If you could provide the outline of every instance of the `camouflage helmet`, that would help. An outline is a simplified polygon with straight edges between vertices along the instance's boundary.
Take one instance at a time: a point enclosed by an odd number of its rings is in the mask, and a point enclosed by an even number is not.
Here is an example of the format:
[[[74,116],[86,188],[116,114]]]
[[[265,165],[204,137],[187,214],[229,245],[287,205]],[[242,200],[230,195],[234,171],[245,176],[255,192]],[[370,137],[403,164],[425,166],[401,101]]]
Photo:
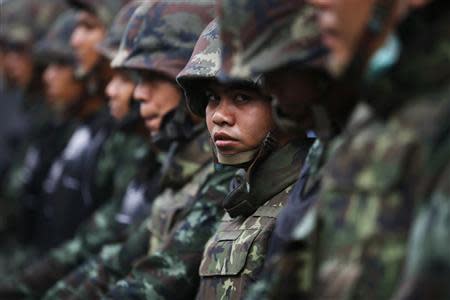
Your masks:
[[[69,46],[70,42],[70,37],[76,25],[76,16],[75,11],[69,10],[59,16],[50,28],[45,37],[36,44],[33,50],[37,58],[38,59],[44,62],[49,62],[57,60],[62,60],[68,63],[75,63],[75,55],[73,49]]]
[[[200,33],[212,19],[214,15],[214,1],[210,0],[198,1],[178,0],[180,1],[161,0],[144,2],[136,11],[128,24],[119,52],[112,62],[112,66],[156,72],[174,79],[187,63]]]
[[[51,0],[13,0],[2,3],[0,11],[1,12],[0,25],[0,40],[5,43],[17,45],[26,45],[30,46],[44,36],[49,26],[62,11],[65,7],[63,2]]]
[[[127,25],[137,7],[140,5],[140,1],[134,1],[127,4],[123,7],[121,9],[113,21],[105,39],[97,46],[99,52],[110,60],[114,58],[117,53],[119,49],[121,40],[124,33]]]
[[[199,95],[200,89],[196,87],[196,82],[207,79],[216,79],[221,67],[221,45],[219,35],[219,29],[217,25],[217,21],[213,20],[204,30],[196,43],[192,56],[187,64],[177,77],[177,81],[184,90],[186,95],[187,105],[191,112],[198,116],[204,117],[207,101],[204,96]]]
[[[74,8],[87,11],[93,14],[98,17],[105,26],[105,27],[109,27],[115,16],[118,12],[122,6],[129,2],[129,0],[66,0],[69,5]]]
[[[224,78],[231,77],[247,77],[264,73],[293,62],[313,66],[323,66],[327,49],[322,45],[318,24],[316,20],[316,9],[304,0],[220,0],[218,6],[218,20],[221,30],[221,37],[223,44],[222,60],[223,64]]]

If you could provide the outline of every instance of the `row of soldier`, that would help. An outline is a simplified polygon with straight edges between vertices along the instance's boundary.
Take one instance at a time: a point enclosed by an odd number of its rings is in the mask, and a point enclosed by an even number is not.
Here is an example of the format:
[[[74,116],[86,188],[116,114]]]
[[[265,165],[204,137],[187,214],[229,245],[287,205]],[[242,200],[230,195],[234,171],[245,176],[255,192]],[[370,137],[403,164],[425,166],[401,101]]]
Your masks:
[[[450,89],[449,1],[444,0],[179,0],[126,1],[122,0],[7,0],[1,2],[1,107],[5,125],[0,133],[3,140],[0,151],[1,192],[0,253],[0,299],[450,299]]]

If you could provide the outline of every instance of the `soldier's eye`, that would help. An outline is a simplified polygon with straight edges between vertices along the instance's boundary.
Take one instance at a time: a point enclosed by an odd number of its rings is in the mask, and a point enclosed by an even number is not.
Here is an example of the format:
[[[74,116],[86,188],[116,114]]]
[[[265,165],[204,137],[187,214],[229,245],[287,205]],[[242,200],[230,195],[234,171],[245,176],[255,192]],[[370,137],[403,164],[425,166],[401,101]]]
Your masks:
[[[247,94],[241,93],[236,93],[234,97],[234,101],[239,104],[241,104],[249,102],[252,98],[253,97]]]
[[[205,92],[205,95],[208,102],[216,102],[220,101],[220,97],[213,91],[209,89],[208,88]]]

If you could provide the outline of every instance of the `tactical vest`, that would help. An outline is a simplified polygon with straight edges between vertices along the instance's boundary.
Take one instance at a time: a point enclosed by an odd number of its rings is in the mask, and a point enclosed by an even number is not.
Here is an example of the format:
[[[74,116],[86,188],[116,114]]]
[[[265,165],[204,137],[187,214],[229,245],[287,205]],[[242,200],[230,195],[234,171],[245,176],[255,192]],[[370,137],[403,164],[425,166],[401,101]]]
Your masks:
[[[208,242],[205,248],[199,271],[201,278],[197,299],[241,299],[250,285],[256,280],[264,264],[268,241],[274,228],[277,216],[288,198],[293,184],[297,178],[305,154],[299,156],[298,148],[289,144],[269,155],[258,167],[250,178],[250,190],[259,203],[263,203],[258,209],[249,216],[242,215],[232,218],[227,212],[222,220],[216,233]],[[252,177],[257,176],[258,180]]]
[[[149,253],[156,251],[169,233],[178,219],[180,212],[184,210],[194,198],[200,186],[209,174],[213,172],[212,154],[209,145],[209,133],[205,131],[188,144],[185,147],[181,152],[174,157],[174,165],[178,166],[183,178],[190,178],[191,180],[180,190],[176,190],[169,188],[164,190],[155,200],[152,207],[152,213],[148,227],[151,234],[149,249]]]

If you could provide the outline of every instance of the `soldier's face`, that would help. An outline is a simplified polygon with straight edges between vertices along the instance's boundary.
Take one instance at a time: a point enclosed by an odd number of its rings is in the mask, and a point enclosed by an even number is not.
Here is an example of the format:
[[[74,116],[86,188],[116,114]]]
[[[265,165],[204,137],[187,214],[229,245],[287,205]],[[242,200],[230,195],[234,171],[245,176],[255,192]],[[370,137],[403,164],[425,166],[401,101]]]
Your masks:
[[[149,74],[141,74],[141,78],[134,91],[134,98],[141,103],[140,106],[140,116],[144,119],[146,128],[149,130],[152,135],[159,132],[163,118],[166,114],[177,107],[180,102],[182,97],[182,93],[179,87],[175,83],[155,74]]]
[[[334,73],[338,74],[342,72],[344,68],[348,65],[358,45],[359,40],[367,25],[373,9],[376,0],[309,0],[309,2],[319,8],[319,22],[322,34],[322,38],[325,45],[331,50],[330,61],[330,70]]]
[[[6,51],[4,57],[4,66],[6,75],[11,82],[20,88],[26,88],[30,82],[33,76],[33,62],[30,54],[26,51]]]
[[[135,85],[134,83],[125,72],[119,70],[115,70],[112,79],[108,84],[106,88],[106,93],[109,98],[109,104],[110,112],[113,117],[118,120],[122,120],[126,116],[129,111],[130,107],[130,102],[132,98]]]
[[[43,80],[45,85],[47,98],[53,108],[58,110],[62,110],[69,105],[79,100],[83,90],[83,84],[75,79],[74,74],[74,68],[66,64],[62,64],[52,63],[47,66],[43,74]]]
[[[105,28],[97,17],[86,12],[80,12],[78,15],[78,23],[73,33],[72,33],[70,42],[72,47],[73,47],[78,61],[79,67],[85,73],[89,72],[99,60],[101,56],[96,49],[96,45],[100,43],[105,36]]]
[[[208,129],[218,151],[225,155],[232,155],[258,148],[268,132],[273,128],[274,124],[271,113],[271,105],[269,100],[256,90],[242,87],[229,87],[211,82],[206,90],[206,95],[208,99],[208,103],[206,109],[206,121]]]

